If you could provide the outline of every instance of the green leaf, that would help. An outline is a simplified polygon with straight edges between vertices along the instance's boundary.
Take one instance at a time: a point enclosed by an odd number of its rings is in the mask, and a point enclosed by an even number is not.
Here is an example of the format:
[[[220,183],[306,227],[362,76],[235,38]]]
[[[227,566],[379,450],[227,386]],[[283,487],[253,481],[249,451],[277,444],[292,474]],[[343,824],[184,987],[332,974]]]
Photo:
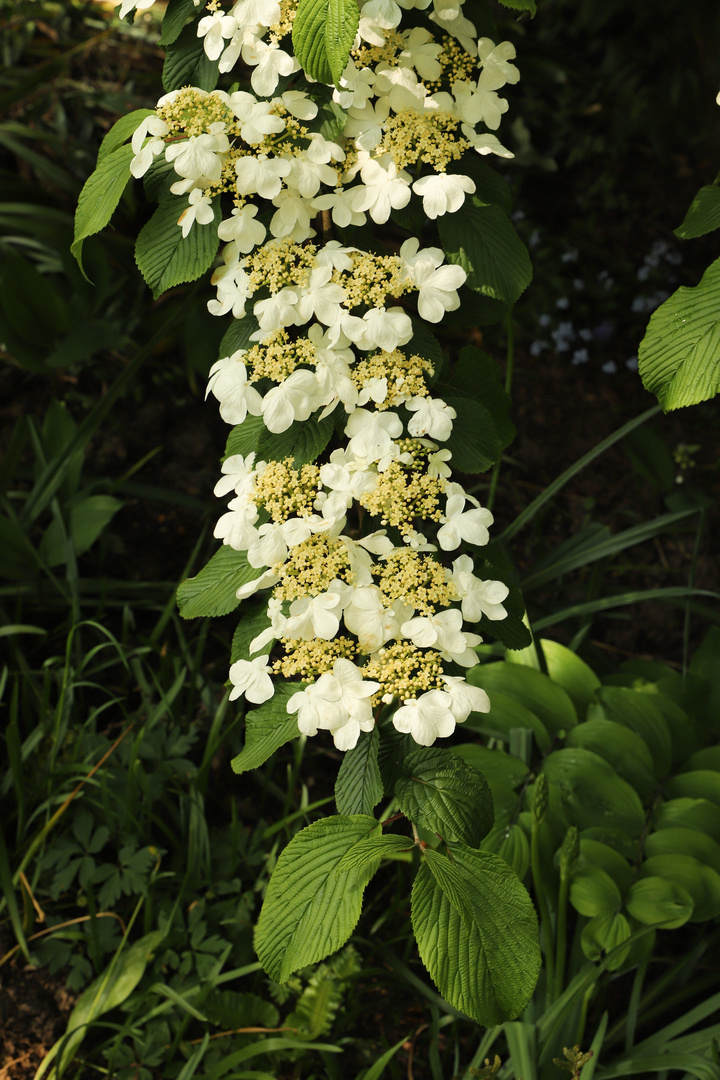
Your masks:
[[[654,763],[646,743],[637,733],[618,723],[607,720],[592,720],[579,725],[570,732],[566,740],[566,747],[581,747],[597,754],[614,767],[617,773],[637,791],[644,803],[648,803],[658,787],[658,779],[654,772]]]
[[[142,120],[151,115],[155,115],[155,110],[143,108],[134,110],[118,119],[112,126],[103,139],[98,152],[97,165],[99,166],[105,158],[128,140],[132,136]]]
[[[717,362],[720,345],[720,259],[716,259],[705,272],[698,286],[680,288],[653,313],[639,349],[639,371],[645,388],[656,396],[663,409],[669,411],[713,398],[720,387],[720,366]]]
[[[260,767],[280,747],[300,735],[296,715],[287,713],[287,704],[293,694],[304,689],[304,684],[290,682],[276,685],[274,696],[267,702],[246,714],[246,739],[244,748],[231,762],[231,766],[236,775]]]
[[[320,83],[332,83],[333,73],[328,59],[325,29],[328,12],[328,0],[300,0],[294,18],[292,34],[293,50],[305,73]]]
[[[525,780],[529,771],[528,767],[523,761],[499,748],[490,748],[477,744],[466,744],[453,748],[453,754],[461,756],[465,762],[485,775],[488,785],[493,793],[496,786],[501,785],[512,788],[519,787]]]
[[[514,304],[531,281],[532,267],[527,250],[505,212],[496,205],[483,205],[476,197],[466,201],[461,214],[446,214],[438,219],[440,239],[448,260],[463,267],[468,275],[468,284],[471,289],[486,296]]]
[[[691,855],[680,853],[656,855],[646,859],[640,867],[640,878],[657,876],[682,886],[690,895],[694,903],[694,909],[689,921],[699,922],[717,918],[720,913],[720,876],[710,867],[701,863]]]
[[[75,216],[74,239],[70,249],[84,275],[82,263],[82,246],[85,239],[99,232],[108,224],[128,182],[132,179],[129,167],[134,154],[131,145],[123,145],[106,155],[84,185],[79,197]]]
[[[211,91],[215,89],[219,77],[218,60],[211,61],[205,53],[203,39],[197,37],[196,26],[194,23],[185,27],[173,42],[168,45],[162,73],[162,84],[166,93],[187,86],[194,86],[206,91]]]
[[[484,471],[498,460],[502,452],[515,437],[516,430],[509,418],[510,401],[501,384],[499,366],[477,348],[470,346],[462,349],[458,360],[449,379],[437,387],[437,392],[457,413],[450,437],[444,445],[452,452],[453,465],[462,472],[474,474]]]
[[[97,495],[85,497],[71,506],[69,518],[69,531],[74,553],[78,557],[86,552],[98,538],[105,527],[123,505],[121,501],[107,495]],[[40,546],[40,553],[48,566],[56,566],[64,563],[66,555],[62,531],[59,522],[53,520],[43,535]]]
[[[540,639],[549,677],[566,691],[571,699],[579,717],[584,716],[594,692],[600,685],[600,681],[590,667],[572,651],[558,642],[550,639]]]
[[[410,837],[393,834],[377,835],[373,834],[369,836],[365,836],[349,849],[336,868],[335,873],[345,873],[348,869],[359,868],[380,859],[390,857],[393,853],[410,852],[414,846],[414,840]]]
[[[720,227],[720,187],[713,185],[708,185],[701,188],[693,200],[681,225],[674,231],[676,236],[682,239],[690,239],[704,235]]]
[[[650,875],[634,882],[629,891],[626,903],[628,913],[639,922],[647,925],[664,924],[663,929],[673,929],[685,924],[692,915],[694,906],[692,897],[683,886],[672,880]]]
[[[518,824],[510,824],[507,820],[502,823],[497,823],[482,842],[482,849],[498,855],[509,865],[521,880],[525,877],[530,863],[530,847],[528,838],[523,828]]]
[[[427,848],[412,891],[412,922],[422,960],[441,992],[451,1004],[482,1025],[491,1026],[514,1018],[524,1009],[532,994],[540,968],[537,918],[529,895],[506,862],[493,853],[452,846],[452,860]]]
[[[333,432],[332,418],[328,417],[321,421],[310,419],[306,421],[296,421],[285,432],[274,434],[268,431],[261,417],[247,416],[243,423],[233,428],[226,444],[225,458],[238,453],[245,456],[254,450],[259,460],[281,460],[287,457],[293,457],[295,469],[315,461],[328,444]]]
[[[158,43],[162,46],[171,45],[176,41],[184,27],[189,16],[196,13],[198,9],[193,0],[169,0],[163,19],[161,36]]]
[[[704,799],[720,805],[720,772],[707,769],[699,769],[685,772],[669,780],[665,787],[665,795],[669,798],[684,798]]]
[[[251,642],[263,631],[269,627],[270,621],[267,612],[267,604],[265,598],[257,605],[251,605],[247,601],[243,602],[239,623],[233,635],[231,647],[231,664],[240,659],[249,659],[253,656],[265,655],[269,653],[274,642],[272,639],[263,648],[250,655],[249,647]]]
[[[637,794],[615,771],[608,763],[596,754],[580,748],[565,748],[553,752],[544,760],[543,769],[551,785],[557,785],[569,823],[581,829],[602,826],[606,829],[617,830],[630,837],[639,836],[645,824],[645,815],[642,804]]]
[[[651,695],[640,693],[628,688],[620,687],[603,687],[597,691],[595,700],[588,709],[588,721],[597,720],[614,721],[637,733],[648,747],[657,778],[663,777],[669,772],[672,759],[672,742],[668,726],[659,708],[655,706]]]
[[[529,11],[532,17],[534,17],[537,10],[535,0],[499,0],[503,5],[508,8],[519,11]]]
[[[383,797],[383,786],[378,761],[379,736],[377,726],[371,732],[361,732],[356,746],[344,754],[335,785],[335,799],[338,813],[342,815],[362,814],[369,815]]]
[[[573,877],[570,888],[570,900],[574,908],[582,915],[591,917],[599,915],[609,915],[621,906],[622,900],[621,893],[614,879],[605,871],[599,867],[590,866],[579,870]]]
[[[286,982],[292,973],[303,967],[321,960],[345,944],[360,916],[364,888],[377,866],[377,860],[368,866],[341,874],[335,873],[338,864],[354,844],[378,828],[377,822],[368,815],[324,817],[296,834],[281,854],[269,884],[256,929],[255,944],[259,960],[267,974],[277,982]]]
[[[248,564],[245,553],[236,551],[224,544],[197,575],[182,582],[177,589],[177,602],[180,615],[184,618],[212,617],[229,614],[240,604],[236,594],[240,586],[257,578],[264,572],[263,568],[257,569]]]
[[[631,934],[631,929],[628,920],[620,911],[613,914],[597,916],[591,919],[584,928],[581,937],[581,943],[585,956],[592,961],[599,961],[603,952],[608,953],[628,940]],[[624,949],[620,949],[617,955],[607,964],[608,970],[615,971],[625,963],[630,950],[630,946]]]
[[[634,879],[634,870],[620,853],[608,845],[583,836],[580,840],[580,852],[577,867],[581,870],[598,867],[607,873],[615,882],[622,893],[626,892]]]
[[[178,284],[194,281],[205,273],[212,265],[219,245],[217,226],[221,213],[218,199],[213,204],[214,220],[205,226],[194,222],[187,237],[183,238],[178,221],[187,205],[184,200],[172,197],[161,203],[138,235],[135,251],[135,260],[155,299],[168,289]]]
[[[499,443],[490,412],[480,402],[465,397],[461,398],[443,395],[443,399],[456,413],[451,434],[442,447],[451,450],[453,467],[464,474],[476,475],[486,471],[500,458],[503,446]]]
[[[338,84],[348,62],[350,53],[359,24],[360,13],[356,0],[328,0],[325,27],[325,50],[333,81]]]
[[[455,163],[447,170],[469,176],[476,184],[475,198],[479,203],[488,204],[497,204],[508,216],[512,209],[512,196],[507,181],[480,156],[476,154],[465,154],[460,162]]]
[[[646,857],[664,854],[683,854],[692,856],[700,862],[710,866],[716,873],[720,874],[720,844],[704,833],[694,829],[686,828],[663,828],[653,832],[646,838],[644,848]]]
[[[486,690],[491,700],[491,711],[494,692],[499,692],[513,698],[539,718],[547,730],[555,734],[572,729],[577,723],[577,715],[570,699],[566,692],[542,673],[534,669],[505,661],[477,665],[471,669],[467,677],[469,682]]]
[[[506,742],[510,741],[513,730],[522,729],[529,730],[533,735],[539,750],[545,754],[550,750],[551,740],[547,730],[539,717],[516,698],[497,690],[493,690],[491,698],[491,708],[489,714],[472,714],[465,723],[465,727],[499,738]],[[473,673],[477,669],[471,669],[466,678],[473,685],[480,685]]]
[[[685,798],[677,798],[662,803],[654,815],[654,829],[661,830],[672,828],[683,828],[701,831],[720,844],[720,814],[718,814],[717,805],[705,799]]]
[[[477,848],[494,823],[493,799],[486,780],[478,771],[448,750],[436,749],[419,749],[404,762],[404,775],[395,783],[395,796],[401,810],[412,822],[440,835],[445,841],[458,841]]]
[[[230,324],[221,341],[218,354],[220,358],[228,357],[238,350],[246,350],[252,347],[251,335],[258,330],[258,323],[253,315],[248,314],[242,319],[232,318]]]

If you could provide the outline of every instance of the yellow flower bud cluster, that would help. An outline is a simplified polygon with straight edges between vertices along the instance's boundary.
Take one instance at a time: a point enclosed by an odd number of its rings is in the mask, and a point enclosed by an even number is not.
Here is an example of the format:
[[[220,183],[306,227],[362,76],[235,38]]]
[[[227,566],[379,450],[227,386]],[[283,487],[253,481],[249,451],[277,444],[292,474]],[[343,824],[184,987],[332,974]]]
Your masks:
[[[358,362],[352,370],[351,377],[360,391],[374,379],[387,379],[387,395],[384,401],[376,405],[380,411],[397,405],[411,396],[428,396],[428,391],[425,380],[425,374],[433,375],[433,367],[429,361],[418,355],[408,356],[399,349],[390,352],[380,351],[366,359]]]
[[[446,480],[441,477],[430,477],[426,470],[428,452],[416,440],[407,439],[398,441],[404,456],[409,453],[412,459],[409,465],[402,461],[393,461],[384,472],[378,474],[377,484],[373,491],[360,496],[359,501],[372,515],[380,517],[382,526],[390,525],[399,528],[404,534],[413,531],[413,522],[416,518],[438,522],[442,515],[440,499],[446,488]]]
[[[423,113],[412,110],[403,110],[387,119],[381,149],[390,154],[398,169],[411,167],[420,162],[430,165],[438,173],[444,173],[452,160],[459,160],[470,147],[469,141],[457,133],[460,126],[460,120],[443,111]]]
[[[381,688],[371,699],[373,705],[378,706],[384,701],[389,704],[389,699],[403,700],[416,697],[420,694],[433,689],[444,689],[445,685],[442,681],[443,670],[440,655],[433,650],[419,649],[408,641],[397,641],[378,650],[363,668],[364,678],[381,682]]]
[[[299,365],[314,365],[316,354],[316,347],[306,336],[293,341],[286,330],[281,328],[267,336],[261,344],[256,345],[243,356],[243,360],[248,370],[250,383],[255,382],[262,378],[268,378],[277,384],[282,383]]]
[[[281,461],[269,461],[261,473],[256,474],[252,498],[258,508],[265,507],[274,522],[283,522],[293,516],[311,516],[313,512],[313,505],[321,487],[319,466],[306,464],[299,471],[293,467],[293,459],[289,457]]]
[[[281,639],[285,655],[273,663],[273,671],[287,678],[299,677],[304,681],[310,682],[326,671],[331,670],[335,661],[339,658],[354,659],[357,654],[357,642],[347,636],[338,636],[331,640],[317,639],[307,640]]]
[[[371,307],[383,307],[388,296],[396,299],[416,287],[404,271],[401,257],[394,255],[379,255],[362,251],[353,251],[352,255],[353,267],[351,272],[334,271],[333,280],[344,287],[347,293],[347,306],[352,307],[364,305]]]
[[[422,553],[406,548],[398,548],[391,552],[382,563],[377,564],[372,570],[389,608],[393,600],[401,599],[422,615],[433,614],[438,608],[446,609],[459,598],[455,586],[446,580],[446,569],[433,555]]]
[[[212,124],[220,122],[224,123],[228,132],[234,126],[236,119],[232,111],[219,95],[213,92],[207,93],[195,87],[187,86],[178,91],[176,95],[157,109],[158,116],[164,120],[170,130],[169,142],[172,138],[198,136],[208,132]]]
[[[308,596],[315,596],[326,591],[333,580],[338,579],[350,582],[355,576],[351,574],[348,554],[345,545],[336,538],[330,538],[325,534],[313,534],[308,539],[292,548],[286,561],[273,567],[280,580],[273,590],[273,595],[277,600],[288,601]]]
[[[284,287],[294,285],[302,287],[308,285],[317,252],[316,246],[312,244],[301,245],[288,238],[284,238],[271,241],[258,248],[247,258],[248,291],[251,295],[263,287],[268,289],[273,295]]]

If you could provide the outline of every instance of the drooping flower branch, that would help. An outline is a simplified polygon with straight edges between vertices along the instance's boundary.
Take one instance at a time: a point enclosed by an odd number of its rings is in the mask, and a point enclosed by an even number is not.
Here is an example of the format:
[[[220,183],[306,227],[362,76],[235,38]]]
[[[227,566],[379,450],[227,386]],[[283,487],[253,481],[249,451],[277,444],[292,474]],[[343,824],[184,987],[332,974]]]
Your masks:
[[[182,88],[166,94],[133,133],[131,173],[138,178],[159,167],[170,170],[169,196],[177,197],[182,235],[213,228],[223,245],[208,311],[246,324],[244,344],[215,362],[208,387],[229,425],[256,423],[273,436],[330,419],[339,447],[328,434],[307,461],[280,450],[229,454],[215,494],[233,496],[214,534],[246,559],[248,571],[236,594],[243,602],[263,594],[261,628],[230,667],[231,695],[259,705],[273,698],[278,679],[296,679],[302,686],[286,703],[304,735],[330,730],[337,748],[351,750],[385,709],[397,729],[426,746],[490,703],[484,691],[466,682],[462,671],[477,664],[475,622],[504,620],[507,585],[477,576],[471,555],[451,556],[462,546],[487,544],[492,515],[452,477],[451,435],[458,412],[433,389],[438,372],[417,338],[420,321],[436,324],[458,308],[467,270],[413,235],[393,250],[391,240],[367,251],[367,233],[352,230],[387,223],[394,213],[415,205],[430,222],[460,210],[477,185],[462,167],[469,154],[512,156],[494,134],[508,105],[497,91],[518,79],[513,46],[478,37],[460,2],[371,0],[360,6],[358,32],[338,85],[325,87],[305,76],[290,44],[296,5],[290,0],[241,0],[228,9],[212,1],[196,25],[206,54],[225,73],[241,63],[249,67],[251,92]],[[123,2],[121,15],[151,4]],[[401,30],[404,7],[413,25]]]

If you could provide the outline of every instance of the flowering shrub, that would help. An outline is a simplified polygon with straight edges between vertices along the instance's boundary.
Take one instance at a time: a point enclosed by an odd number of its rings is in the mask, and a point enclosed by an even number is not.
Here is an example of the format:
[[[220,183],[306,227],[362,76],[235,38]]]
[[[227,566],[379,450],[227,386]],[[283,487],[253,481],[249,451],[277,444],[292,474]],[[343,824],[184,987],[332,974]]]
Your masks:
[[[488,696],[463,675],[478,662],[479,631],[493,632],[511,648],[527,644],[520,600],[478,549],[488,544],[492,515],[456,478],[490,468],[514,434],[496,366],[473,345],[447,356],[431,329],[452,313],[454,333],[501,316],[530,281],[529,258],[511,223],[506,185],[482,158],[512,156],[495,134],[509,105],[498,91],[519,78],[513,45],[480,35],[459,0],[366,0],[240,0],[227,10],[216,0],[170,0],[163,24],[165,93],[155,108],[123,117],[108,134],[79,202],[74,250],[81,260],[83,239],[106,225],[130,177],[141,178],[158,207],[137,238],[136,263],[155,295],[214,269],[209,314],[230,320],[208,387],[231,429],[216,495],[231,498],[214,531],[223,546],[200,573],[177,590],[180,610],[187,618],[241,611],[230,663],[231,698],[249,701],[245,748],[232,764],[237,773],[255,768],[291,738],[328,731],[344,757],[336,789],[338,815],[318,821],[294,837],[278,861],[258,924],[255,947],[266,972],[279,981],[343,945],[360,915],[363,889],[381,861],[419,846],[423,857],[412,895],[413,923],[423,961],[452,1004],[488,1025],[517,1015],[530,998],[539,968],[536,917],[527,893],[503,859],[478,848],[493,824],[492,799],[483,777],[448,750],[427,749],[475,712],[489,710]],[[385,794],[412,824],[413,837],[384,832],[372,812]],[[221,74],[249,71],[249,89],[216,89]],[[152,6],[152,0],[122,0],[121,16]]]

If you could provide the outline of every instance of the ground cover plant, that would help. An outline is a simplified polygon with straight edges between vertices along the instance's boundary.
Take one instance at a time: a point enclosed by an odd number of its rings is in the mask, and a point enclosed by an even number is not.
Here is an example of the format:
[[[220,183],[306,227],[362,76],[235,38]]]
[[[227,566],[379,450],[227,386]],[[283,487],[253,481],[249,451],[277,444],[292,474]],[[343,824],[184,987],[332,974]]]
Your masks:
[[[517,79],[513,34],[533,35],[525,10],[441,9],[305,4],[296,12],[243,2],[230,10],[172,1],[157,25],[149,3],[121,5],[126,29],[159,26],[165,97],[142,92],[107,134],[79,201],[72,250],[96,291],[68,263],[68,218],[6,212],[28,227],[2,244],[6,351],[27,372],[81,372],[124,331],[134,359],[113,370],[100,398],[65,395],[56,378],[41,419],[17,418],[5,462],[3,635],[11,650],[2,685],[6,711],[2,883],[3,961],[19,978],[21,957],[63,977],[65,1021],[46,1036],[37,1075],[190,1076],[521,1076],[666,1074],[716,1076],[718,981],[710,965],[719,906],[716,628],[699,637],[697,616],[715,618],[716,593],[698,576],[711,500],[684,484],[695,448],[670,454],[646,406],[493,528],[511,474],[518,300],[530,282],[533,242],[492,159],[512,160],[497,135]],[[137,480],[150,461],[148,448],[110,481],[85,453],[128,394],[169,396],[176,411],[205,374],[230,432],[216,496],[233,498],[227,511]],[[642,374],[667,408],[712,396],[713,270],[659,306],[640,351]],[[559,544],[545,528],[562,491],[621,445],[641,478],[665,497],[664,509],[611,530],[588,513]],[[195,530],[173,581],[136,582],[117,572],[127,511],[160,497],[175,523],[200,510],[217,541]],[[678,670],[644,660],[608,666],[590,640],[597,617],[653,598],[680,606]],[[679,584],[637,587],[633,548],[649,541],[681,548],[690,541]],[[152,308],[130,264],[131,243],[102,231],[114,213],[140,216],[134,260],[161,303]],[[713,230],[713,188],[703,189],[678,234],[690,237]],[[56,320],[38,339],[24,297],[42,294],[47,277],[56,284],[36,316]],[[152,369],[153,360],[181,343],[187,358],[180,376]],[[543,348],[566,352],[575,332],[560,315]],[[118,301],[108,267],[122,269],[134,307]],[[31,1060],[4,1047],[8,1076]],[[142,180],[149,204],[136,204],[131,176]],[[529,566],[516,538],[534,536]],[[16,102],[37,84],[19,76]],[[571,647],[539,637],[552,626]],[[505,351],[505,379],[489,354]]]

